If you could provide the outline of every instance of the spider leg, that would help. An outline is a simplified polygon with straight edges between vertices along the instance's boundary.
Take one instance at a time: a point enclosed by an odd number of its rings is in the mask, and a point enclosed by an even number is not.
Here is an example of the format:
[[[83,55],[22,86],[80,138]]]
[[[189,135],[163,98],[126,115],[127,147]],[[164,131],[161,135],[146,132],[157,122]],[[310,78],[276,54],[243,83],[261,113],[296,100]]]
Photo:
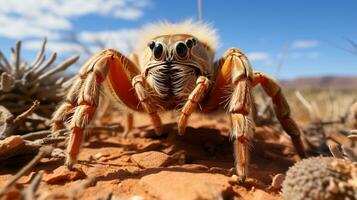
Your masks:
[[[137,106],[139,102],[134,92],[130,83],[133,76],[139,73],[139,71],[131,61],[115,50],[108,49],[92,57],[80,70],[79,75],[67,94],[66,100],[53,115],[52,122],[52,129],[57,130],[65,127],[65,123],[68,119],[70,132],[69,141],[67,145],[67,155],[66,164],[70,169],[75,162],[76,162],[83,138],[84,130],[93,117],[98,105],[100,93],[105,79],[113,97],[120,102],[133,110],[142,111],[141,107]]]
[[[219,60],[215,64],[219,69],[215,80],[215,84],[208,100],[203,103],[204,109],[205,110],[209,111],[219,106],[228,92],[230,92],[228,100],[228,113],[229,111],[232,126],[231,135],[234,141],[234,147],[235,167],[241,182],[243,183],[248,173],[249,157],[249,148],[250,140],[252,137],[254,129],[254,124],[251,115],[252,99],[251,95],[252,83],[252,72],[250,64],[244,54],[239,49],[231,48],[225,52]]]
[[[300,135],[300,131],[296,123],[290,116],[290,109],[286,99],[283,94],[280,86],[276,82],[266,75],[260,72],[254,72],[253,86],[254,86],[260,83],[266,93],[271,97],[274,106],[275,114],[277,117],[284,130],[291,138],[294,146],[300,158],[306,158],[306,155]]]
[[[193,112],[197,106],[198,102],[200,102],[206,93],[209,87],[209,81],[207,77],[201,76],[197,78],[195,89],[191,92],[186,103],[185,104],[182,109],[178,124],[178,131],[179,135],[183,135],[184,133],[190,116]]]
[[[154,126],[155,133],[158,135],[162,135],[162,123],[157,111],[157,108],[153,103],[148,92],[147,91],[148,84],[146,83],[145,79],[142,75],[138,75],[133,78],[132,83],[133,86],[141,104],[146,113],[148,113],[150,116],[151,121]]]
[[[126,113],[125,116],[125,128],[123,136],[125,139],[133,128],[134,124],[134,117],[132,113]]]

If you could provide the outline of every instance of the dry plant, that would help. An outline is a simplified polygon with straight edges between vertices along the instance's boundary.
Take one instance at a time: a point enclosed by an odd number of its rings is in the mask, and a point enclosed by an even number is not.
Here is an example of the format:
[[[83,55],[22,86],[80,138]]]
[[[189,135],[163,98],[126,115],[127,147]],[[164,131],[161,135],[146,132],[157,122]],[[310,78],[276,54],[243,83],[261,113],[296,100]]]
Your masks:
[[[41,47],[35,60],[30,64],[26,61],[21,59],[21,41],[16,42],[16,47],[11,49],[12,56],[11,60],[7,59],[1,50],[0,53],[0,137],[5,138],[14,134],[23,134],[30,131],[35,131],[48,128],[49,124],[49,119],[58,104],[62,100],[64,92],[71,84],[71,79],[62,76],[58,76],[59,73],[65,70],[78,60],[80,56],[74,56],[66,60],[55,66],[54,64],[56,60],[57,54],[53,53],[46,61],[46,54],[45,50],[47,41],[45,38]]]
[[[14,163],[23,162],[30,159],[31,161],[21,168],[18,173],[10,179],[0,191],[0,197],[7,193],[10,188],[15,185],[18,179],[25,175],[44,158],[57,159],[63,159],[65,154],[63,150],[68,134],[67,130],[63,129],[53,133],[49,130],[50,118],[58,103],[62,100],[64,92],[70,86],[72,79],[69,77],[58,76],[59,73],[65,70],[70,66],[77,61],[79,57],[75,56],[66,60],[53,68],[57,53],[53,53],[46,62],[45,56],[46,38],[36,58],[30,65],[25,61],[21,60],[20,55],[21,42],[16,42],[16,48],[12,50],[12,60],[10,63],[1,51],[0,54],[0,148],[0,161],[2,165],[12,167]],[[38,173],[28,188],[21,191],[24,199],[35,199],[35,193],[41,179],[42,173]],[[101,131],[118,132],[122,131],[123,127],[117,124],[106,126],[91,126],[87,127],[86,132]],[[53,147],[54,143],[57,148]]]
[[[351,152],[354,146],[348,137],[355,137],[354,135],[355,133],[347,128],[349,123],[350,116],[355,115],[355,113],[353,104],[357,105],[354,99],[351,101],[346,101],[338,103],[334,97],[330,96],[328,109],[323,114],[318,105],[316,101],[308,101],[298,90],[295,94],[298,99],[301,103],[307,110],[309,115],[310,120],[308,124],[302,127],[306,141],[310,148],[311,153],[315,155],[329,155],[330,151],[334,156],[341,158],[342,154],[340,151],[336,151],[340,148],[345,149],[344,153]],[[350,153],[350,160],[353,156]]]
[[[356,102],[351,106],[350,119],[352,123],[352,125],[356,130],[357,128],[357,102]]]
[[[274,111],[270,97],[268,97],[260,86],[257,86],[254,90],[254,105],[253,110],[254,120],[257,126],[266,126],[264,125],[270,126],[272,126],[281,127],[277,125],[279,124],[279,123],[275,116]]]

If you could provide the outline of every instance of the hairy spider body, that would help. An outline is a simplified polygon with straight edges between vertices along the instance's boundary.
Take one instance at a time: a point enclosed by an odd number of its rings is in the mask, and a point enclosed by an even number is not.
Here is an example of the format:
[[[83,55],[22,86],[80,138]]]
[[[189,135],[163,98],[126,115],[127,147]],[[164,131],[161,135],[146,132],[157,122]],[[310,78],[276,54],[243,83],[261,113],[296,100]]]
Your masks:
[[[65,127],[65,122],[69,120],[70,138],[68,143],[66,164],[69,168],[76,162],[83,137],[83,131],[93,117],[99,101],[100,92],[104,87],[108,88],[112,96],[118,103],[127,107],[131,111],[145,112],[149,115],[157,135],[161,134],[161,122],[159,111],[164,110],[179,109],[181,114],[178,120],[178,133],[183,135],[190,116],[194,111],[208,112],[224,106],[224,103],[228,102],[227,110],[231,120],[234,145],[235,167],[242,182],[248,173],[249,144],[254,130],[254,123],[252,119],[252,89],[256,84],[261,84],[265,91],[272,99],[277,117],[283,128],[291,137],[294,145],[300,157],[305,157],[305,152],[300,137],[300,132],[294,120],[290,118],[290,110],[287,102],[278,84],[270,78],[262,73],[253,71],[247,58],[242,51],[236,48],[228,49],[218,60],[214,61],[218,40],[214,29],[205,24],[187,21],[179,24],[164,23],[154,24],[144,28],[135,54],[128,58],[117,51],[112,49],[105,50],[92,57],[80,70],[78,78],[69,91],[65,101],[54,114],[52,121],[54,131]],[[133,127],[132,115],[128,113],[127,124],[127,132]],[[196,109],[199,103],[201,109]]]

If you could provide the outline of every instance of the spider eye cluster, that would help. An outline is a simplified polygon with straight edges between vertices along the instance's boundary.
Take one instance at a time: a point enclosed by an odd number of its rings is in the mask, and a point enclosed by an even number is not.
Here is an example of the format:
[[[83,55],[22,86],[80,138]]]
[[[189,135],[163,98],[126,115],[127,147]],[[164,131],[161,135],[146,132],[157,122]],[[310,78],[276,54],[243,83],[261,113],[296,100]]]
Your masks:
[[[183,59],[187,57],[189,50],[190,49],[198,43],[196,39],[195,38],[191,38],[189,39],[188,39],[184,42],[178,42],[175,47],[174,49],[174,53],[180,58]],[[161,60],[164,54],[164,48],[162,44],[160,42],[150,41],[148,44],[148,46],[153,53],[155,59],[157,60]]]
[[[152,41],[148,43],[148,46],[152,51],[155,58],[155,59],[160,60],[162,58],[164,49],[162,44],[157,42],[156,44],[154,41]]]
[[[197,42],[195,38],[190,38],[192,39],[188,39],[184,42],[186,43],[180,42],[179,42],[176,44],[175,51],[178,56],[178,57],[182,58],[186,58],[188,54],[190,48],[191,48],[196,45],[197,45]]]
[[[197,40],[194,38],[186,40],[186,44],[188,48],[192,48],[191,47],[196,45],[197,44]]]

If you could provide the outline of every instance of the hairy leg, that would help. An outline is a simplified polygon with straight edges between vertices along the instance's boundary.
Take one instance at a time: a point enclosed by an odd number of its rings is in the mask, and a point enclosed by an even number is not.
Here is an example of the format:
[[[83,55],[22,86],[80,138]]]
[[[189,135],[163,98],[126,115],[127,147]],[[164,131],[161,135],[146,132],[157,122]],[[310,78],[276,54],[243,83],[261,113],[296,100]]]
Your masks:
[[[158,136],[162,134],[162,127],[161,120],[159,116],[157,111],[157,107],[154,104],[147,90],[148,85],[142,75],[138,75],[133,78],[132,83],[133,86],[141,104],[146,113],[148,113],[150,116],[151,121],[154,127],[155,132]]]
[[[79,76],[69,91],[66,100],[53,115],[52,122],[53,131],[54,130],[65,128],[65,122],[69,121],[70,136],[67,146],[67,155],[66,164],[70,169],[75,162],[76,162],[83,138],[84,130],[93,117],[98,105],[100,93],[104,81],[107,77],[113,96],[125,105],[138,111],[141,109],[137,107],[139,101],[133,92],[130,92],[131,88],[131,76],[136,73],[138,73],[136,66],[128,59],[118,52],[110,49],[102,52],[96,55],[92,58],[80,69]],[[119,79],[121,83],[117,83]]]
[[[178,134],[183,135],[185,131],[188,121],[189,118],[197,106],[198,102],[200,102],[206,93],[209,87],[209,81],[207,77],[201,76],[197,78],[195,90],[193,90],[189,96],[187,101],[183,107],[181,111],[181,113],[178,124]]]
[[[123,136],[125,139],[133,128],[134,124],[134,115],[131,113],[127,112],[126,114],[125,112],[125,128]]]
[[[244,54],[238,49],[233,48],[226,51],[216,63],[219,70],[215,80],[215,84],[209,99],[203,103],[204,110],[210,110],[220,106],[222,102],[225,102],[228,95],[228,111],[230,115],[232,125],[231,134],[234,141],[234,147],[235,167],[241,182],[243,183],[248,173],[249,157],[249,143],[254,130],[254,124],[251,115],[252,99],[251,95],[252,81],[252,72],[250,64]]]
[[[290,113],[290,109],[285,97],[284,96],[279,85],[273,80],[271,78],[260,72],[254,72],[254,78],[253,85],[261,84],[264,90],[272,99],[274,107],[275,113],[284,130],[291,138],[294,146],[298,154],[302,158],[306,158],[306,155],[300,135],[300,131],[295,121],[291,118]]]

